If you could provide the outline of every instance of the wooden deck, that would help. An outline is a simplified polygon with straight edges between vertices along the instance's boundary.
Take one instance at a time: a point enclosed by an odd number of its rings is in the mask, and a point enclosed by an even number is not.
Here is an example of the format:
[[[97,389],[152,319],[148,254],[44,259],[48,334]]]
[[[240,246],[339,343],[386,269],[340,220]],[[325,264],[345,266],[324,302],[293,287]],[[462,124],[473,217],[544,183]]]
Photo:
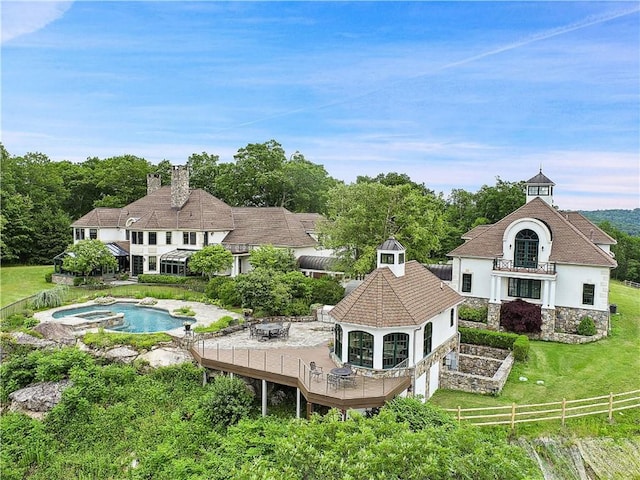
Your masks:
[[[351,409],[380,407],[410,386],[410,377],[376,379],[357,375],[356,386],[343,386],[336,388],[327,384],[327,373],[336,366],[329,356],[326,346],[309,348],[239,349],[206,348],[201,341],[190,349],[191,353],[200,365],[206,368],[230,373],[283,385],[299,388],[309,403],[322,405],[343,410]],[[309,365],[313,360],[318,367],[322,367],[323,375],[319,377],[311,377]]]

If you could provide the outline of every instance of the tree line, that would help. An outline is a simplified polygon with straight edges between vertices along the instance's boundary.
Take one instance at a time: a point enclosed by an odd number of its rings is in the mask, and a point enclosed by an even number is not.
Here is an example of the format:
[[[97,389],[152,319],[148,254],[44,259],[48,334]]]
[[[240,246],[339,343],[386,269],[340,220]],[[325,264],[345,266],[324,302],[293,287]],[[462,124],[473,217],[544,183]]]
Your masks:
[[[455,188],[446,198],[402,173],[382,173],[374,177],[360,176],[351,185],[331,177],[323,167],[308,160],[299,151],[287,157],[282,146],[275,140],[240,147],[231,162],[221,162],[219,156],[205,152],[192,154],[187,160],[191,188],[201,188],[232,206],[283,207],[293,212],[322,213],[327,220],[319,225],[320,242],[327,247],[339,249],[342,269],[352,274],[365,274],[375,267],[375,247],[392,235],[406,247],[408,258],[427,263],[446,260],[446,253],[462,243],[461,235],[477,225],[494,223],[525,203],[524,182],[507,182],[497,176],[495,186],[483,185],[476,193]],[[146,176],[151,173],[160,174],[164,185],[170,184],[172,163],[167,159],[154,164],[133,154],[106,158],[91,157],[83,162],[51,161],[44,153],[27,153],[20,156],[10,155],[0,143],[2,184],[0,226],[2,230],[0,258],[3,264],[48,264],[72,242],[70,223],[97,207],[122,207],[146,195]],[[637,237],[627,237],[613,248],[620,265],[617,278],[639,281]],[[612,228],[609,232],[615,239],[625,234]]]

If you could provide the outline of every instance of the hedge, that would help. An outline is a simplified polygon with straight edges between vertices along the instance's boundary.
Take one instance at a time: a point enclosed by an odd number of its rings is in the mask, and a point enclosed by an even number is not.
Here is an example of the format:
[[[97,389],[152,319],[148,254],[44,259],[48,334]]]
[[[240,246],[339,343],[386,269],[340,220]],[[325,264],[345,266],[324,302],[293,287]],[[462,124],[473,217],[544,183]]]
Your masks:
[[[175,276],[171,275],[151,274],[139,274],[138,277],[138,283],[146,283],[169,284],[173,285],[178,284],[183,284],[187,282],[187,277]]]
[[[519,335],[512,333],[493,331],[473,328],[459,327],[459,331],[461,335],[460,342],[464,343],[480,345],[503,349],[512,349],[515,342]]]
[[[488,307],[480,307],[476,308],[469,306],[465,305],[461,305],[458,309],[458,316],[461,320],[478,322],[487,323]]]
[[[530,345],[529,338],[525,335],[520,335],[515,341],[513,345],[513,352],[515,360],[521,361],[525,361],[528,356]]]
[[[470,344],[481,345],[495,348],[513,350],[515,360],[525,361],[528,356],[530,345],[527,335],[520,335],[513,333],[501,332],[472,328],[459,327],[460,337],[460,342]]]

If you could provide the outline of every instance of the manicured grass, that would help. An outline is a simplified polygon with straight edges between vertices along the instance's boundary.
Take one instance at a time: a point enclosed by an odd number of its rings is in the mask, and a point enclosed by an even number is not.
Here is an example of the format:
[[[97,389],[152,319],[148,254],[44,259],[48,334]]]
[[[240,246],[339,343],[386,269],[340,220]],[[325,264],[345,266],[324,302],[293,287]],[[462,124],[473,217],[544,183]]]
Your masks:
[[[433,402],[445,408],[464,408],[521,404],[530,404],[587,398],[640,389],[640,380],[638,376],[640,369],[640,291],[612,281],[610,300],[618,305],[618,314],[612,316],[612,331],[608,338],[590,344],[574,345],[536,341],[531,342],[529,361],[516,363],[501,394],[495,397],[439,389],[432,398]],[[521,375],[529,380],[525,382],[518,381]],[[535,383],[539,380],[545,381],[543,386]]]
[[[37,293],[42,290],[52,288],[56,285],[46,283],[44,277],[46,273],[53,272],[53,266],[3,266],[0,269],[0,306],[5,306],[21,299]]]

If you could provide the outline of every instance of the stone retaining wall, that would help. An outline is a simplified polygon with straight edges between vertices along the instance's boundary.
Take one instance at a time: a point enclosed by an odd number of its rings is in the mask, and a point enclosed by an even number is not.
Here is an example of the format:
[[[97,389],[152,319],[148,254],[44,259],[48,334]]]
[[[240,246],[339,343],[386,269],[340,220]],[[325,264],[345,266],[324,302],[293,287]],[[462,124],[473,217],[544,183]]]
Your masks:
[[[459,370],[442,369],[439,378],[440,388],[458,390],[474,393],[489,394],[496,394],[500,392],[505,384],[514,362],[514,358],[511,352],[505,351],[500,354],[493,351],[499,349],[462,344],[461,350],[497,356],[506,356],[503,360],[486,356],[461,353],[459,357]]]
[[[588,317],[592,318],[595,324],[597,332],[602,332],[607,333],[609,329],[609,320],[610,316],[609,312],[598,311],[583,309],[578,309],[562,307],[556,307],[556,313],[554,333],[559,333],[576,334],[578,326],[584,317]]]
[[[478,356],[491,358],[500,360],[504,360],[509,355],[510,351],[508,350],[491,347],[487,346],[470,344],[460,344],[460,353],[462,354]]]

